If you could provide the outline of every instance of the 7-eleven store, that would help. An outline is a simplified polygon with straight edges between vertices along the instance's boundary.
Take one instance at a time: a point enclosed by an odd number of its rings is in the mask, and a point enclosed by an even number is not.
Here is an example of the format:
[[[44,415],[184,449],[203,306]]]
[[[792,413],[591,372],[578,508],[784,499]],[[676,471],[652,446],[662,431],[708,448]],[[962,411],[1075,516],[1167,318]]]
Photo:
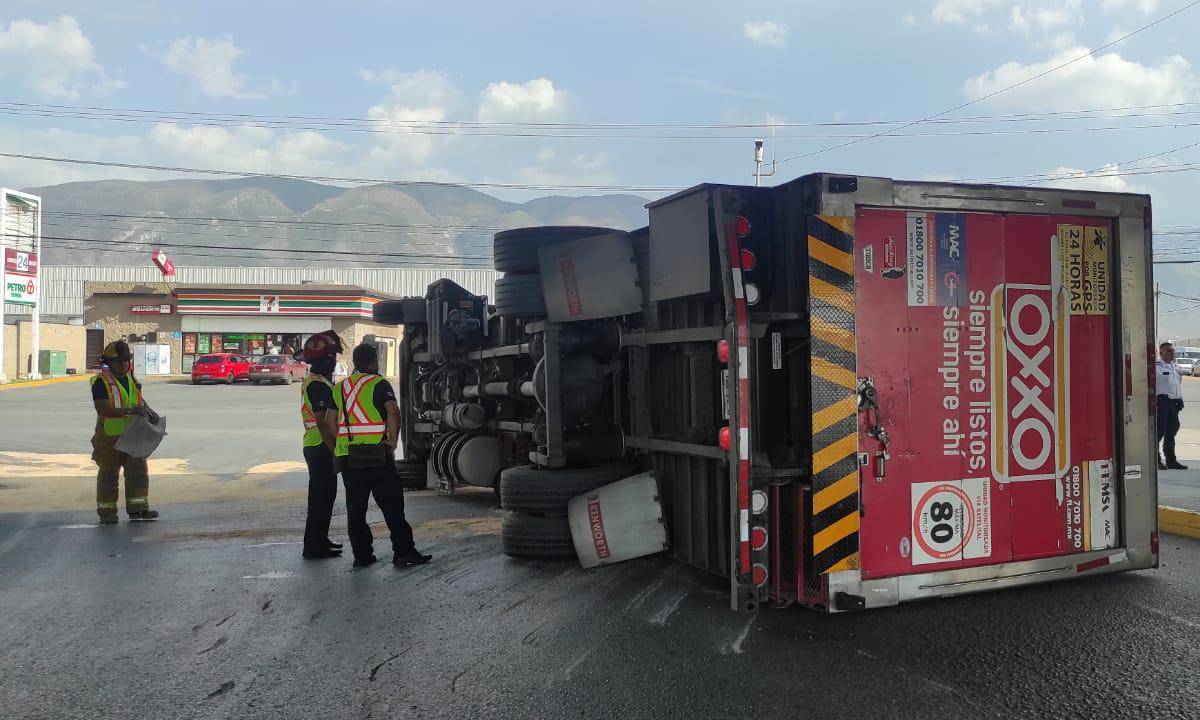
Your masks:
[[[349,351],[359,342],[369,340],[379,345],[381,353],[381,373],[396,376],[397,343],[403,328],[376,324],[371,320],[374,305],[388,296],[356,286],[303,284],[287,286],[230,286],[176,287],[173,292],[181,336],[181,372],[188,373],[197,357],[208,353],[231,352],[253,359],[262,356],[300,350],[308,336],[328,330],[337,331],[346,348],[345,365],[350,366]]]

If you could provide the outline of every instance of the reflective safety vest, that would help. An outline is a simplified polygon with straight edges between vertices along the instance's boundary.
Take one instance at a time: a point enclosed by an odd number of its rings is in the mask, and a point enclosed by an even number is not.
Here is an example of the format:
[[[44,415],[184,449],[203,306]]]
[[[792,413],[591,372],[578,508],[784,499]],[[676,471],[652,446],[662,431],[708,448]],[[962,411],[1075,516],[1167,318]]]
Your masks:
[[[311,373],[305,376],[301,389],[301,418],[304,429],[303,442],[304,447],[313,447],[322,445],[323,441],[319,430],[316,416],[308,397],[308,389],[313,382],[326,385],[330,390],[335,402],[340,417],[341,411],[340,399],[332,382],[323,376],[315,373]]]
[[[384,439],[386,427],[384,409],[375,407],[374,402],[374,391],[378,383],[386,381],[381,375],[356,373],[350,375],[338,385],[336,396],[339,409],[339,429],[336,443],[335,456],[346,456],[349,452],[348,447],[352,444],[378,444]]]
[[[97,375],[92,377],[90,381],[93,386],[98,382],[104,383],[111,406],[116,409],[134,407],[141,403],[141,397],[140,390],[132,374],[125,375],[129,385],[128,392],[107,368]],[[133,416],[110,418],[98,415],[97,420],[97,431],[111,437],[118,437],[122,435]]]

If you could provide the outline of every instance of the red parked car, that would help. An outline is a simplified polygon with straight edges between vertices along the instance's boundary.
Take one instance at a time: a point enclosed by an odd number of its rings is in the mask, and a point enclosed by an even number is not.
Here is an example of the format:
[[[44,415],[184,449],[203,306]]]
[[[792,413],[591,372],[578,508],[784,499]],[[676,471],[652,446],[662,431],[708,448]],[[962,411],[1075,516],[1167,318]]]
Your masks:
[[[193,384],[200,384],[206,382],[222,382],[230,385],[237,380],[249,380],[252,365],[250,361],[243,357],[232,353],[218,353],[202,356],[196,359],[191,372],[191,379]]]
[[[280,355],[269,355],[257,359],[250,371],[250,379],[256,384],[265,382],[289,384],[296,380],[302,380],[308,372],[308,365],[291,357]]]

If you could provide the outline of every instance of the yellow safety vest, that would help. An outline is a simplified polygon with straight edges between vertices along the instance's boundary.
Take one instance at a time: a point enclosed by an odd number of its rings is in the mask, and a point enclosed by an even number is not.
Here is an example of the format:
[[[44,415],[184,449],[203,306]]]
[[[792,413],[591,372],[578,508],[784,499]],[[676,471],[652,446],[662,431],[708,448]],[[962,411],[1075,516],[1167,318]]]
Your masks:
[[[374,406],[374,391],[379,382],[385,381],[382,376],[373,374],[353,373],[339,384],[335,395],[339,410],[339,430],[336,443],[335,456],[345,456],[349,454],[348,448],[352,444],[378,444],[384,439],[386,428],[384,410]]]
[[[125,375],[129,385],[128,392],[109,370],[104,370],[97,375],[92,377],[90,381],[93,386],[98,382],[104,383],[111,406],[116,409],[134,407],[141,404],[141,393],[136,381],[131,373]],[[97,420],[97,431],[109,437],[118,437],[122,435],[133,416],[110,418],[98,415]]]
[[[313,447],[323,445],[323,440],[318,425],[317,419],[308,397],[307,391],[310,385],[315,382],[326,385],[330,390],[335,402],[339,416],[341,407],[339,398],[332,382],[323,376],[315,373],[310,373],[305,376],[301,389],[301,418],[304,429],[303,442],[304,447]]]

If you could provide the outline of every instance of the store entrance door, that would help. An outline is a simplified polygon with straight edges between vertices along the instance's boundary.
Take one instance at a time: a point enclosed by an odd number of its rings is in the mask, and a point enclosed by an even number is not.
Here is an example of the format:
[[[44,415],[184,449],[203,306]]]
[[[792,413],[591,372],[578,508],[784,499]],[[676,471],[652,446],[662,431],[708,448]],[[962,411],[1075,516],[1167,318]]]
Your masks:
[[[103,351],[104,343],[104,329],[86,329],[86,367],[90,369],[99,367],[101,363],[101,355]]]

